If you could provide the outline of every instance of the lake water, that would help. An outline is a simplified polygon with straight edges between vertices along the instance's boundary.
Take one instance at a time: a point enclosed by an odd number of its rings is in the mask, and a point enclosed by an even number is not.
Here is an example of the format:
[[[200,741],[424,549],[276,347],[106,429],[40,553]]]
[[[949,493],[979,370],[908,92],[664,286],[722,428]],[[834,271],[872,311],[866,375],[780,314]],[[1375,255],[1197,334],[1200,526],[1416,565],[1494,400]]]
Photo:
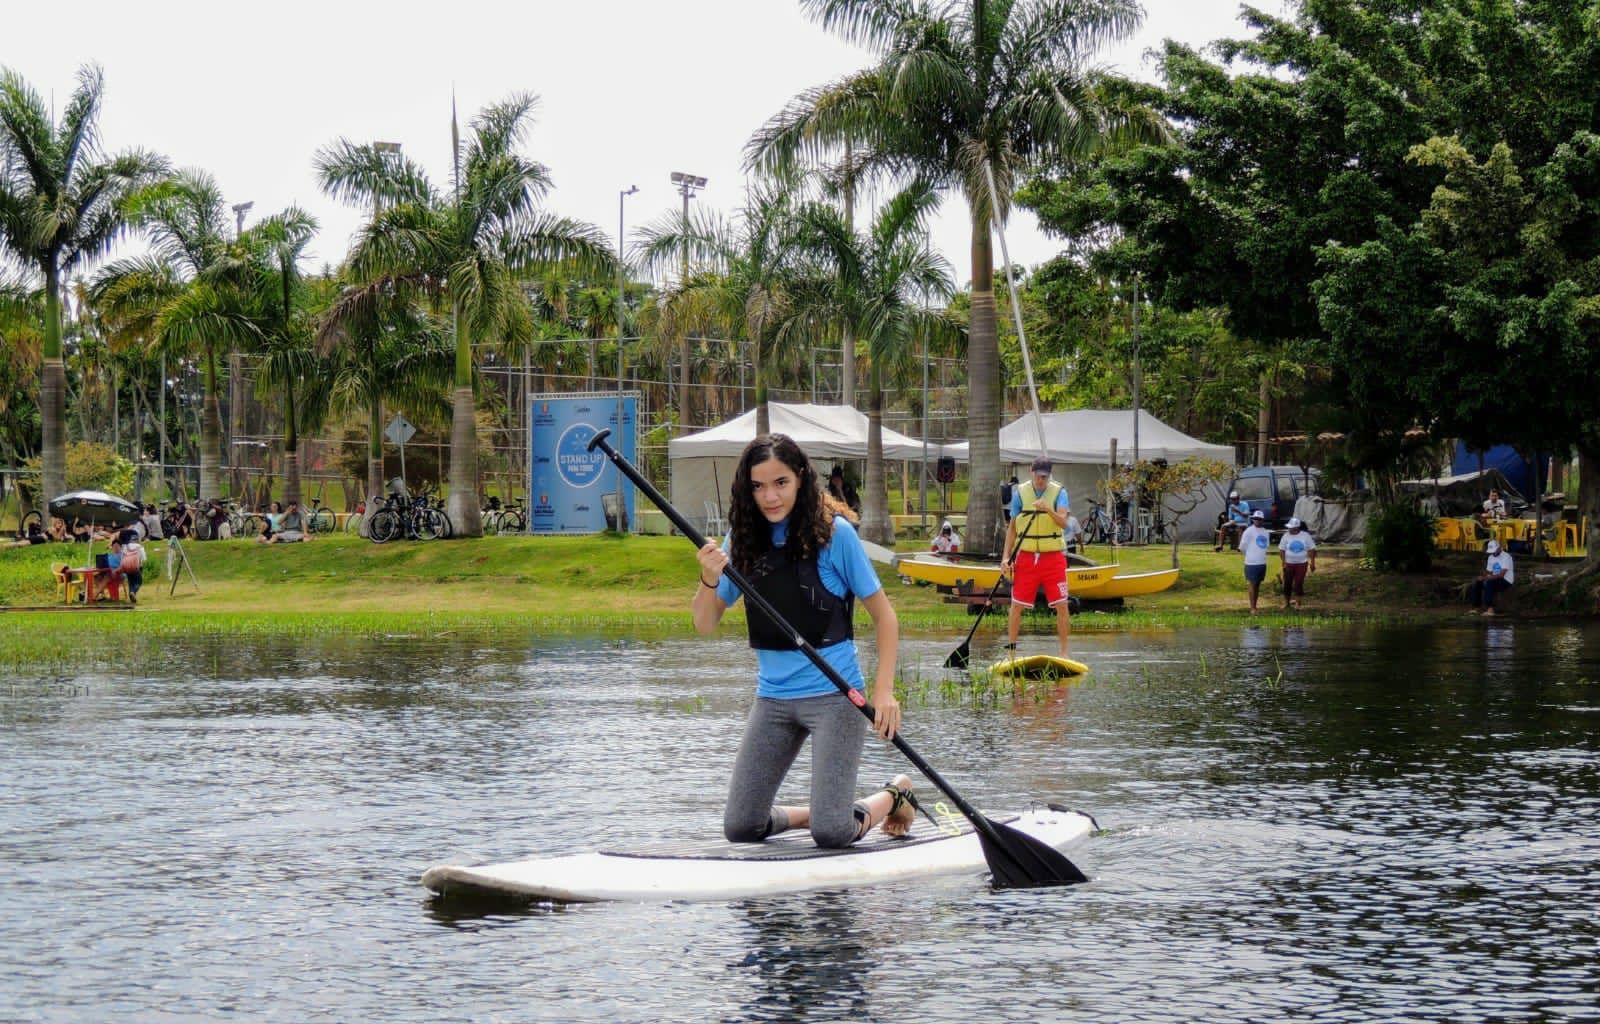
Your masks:
[[[1094,666],[1090,680],[1067,691],[972,701],[938,687],[952,637],[908,639],[906,737],[971,800],[995,813],[1044,799],[1092,812],[1104,830],[1070,851],[1093,882],[1070,889],[990,892],[979,876],[725,903],[593,906],[460,916],[432,904],[416,878],[427,867],[719,833],[722,792],[752,685],[752,657],[739,639],[419,637],[174,643],[160,673],[75,672],[0,684],[0,856],[6,912],[0,919],[0,1019],[27,1021],[514,1021],[1600,1021],[1600,627],[1467,622],[1456,628],[1249,628],[1074,636],[1074,654]],[[862,786],[888,779],[904,761],[872,742]],[[804,757],[786,793],[804,792]]]

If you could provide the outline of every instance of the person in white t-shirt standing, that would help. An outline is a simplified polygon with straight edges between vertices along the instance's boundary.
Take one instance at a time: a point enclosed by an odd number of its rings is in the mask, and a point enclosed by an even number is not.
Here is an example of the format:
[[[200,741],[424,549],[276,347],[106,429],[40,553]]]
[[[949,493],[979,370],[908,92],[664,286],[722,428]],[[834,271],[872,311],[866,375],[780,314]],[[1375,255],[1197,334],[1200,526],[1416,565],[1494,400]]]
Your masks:
[[[1254,615],[1258,614],[1258,602],[1260,587],[1265,578],[1268,562],[1270,535],[1264,524],[1266,515],[1258,509],[1249,516],[1249,524],[1241,533],[1238,546],[1244,557],[1244,575],[1248,585],[1250,613]]]
[[[1291,517],[1286,524],[1286,531],[1281,538],[1278,547],[1283,563],[1284,609],[1298,609],[1304,596],[1305,579],[1309,572],[1314,572],[1316,563],[1316,545],[1314,539],[1304,530],[1302,521],[1297,517]]]

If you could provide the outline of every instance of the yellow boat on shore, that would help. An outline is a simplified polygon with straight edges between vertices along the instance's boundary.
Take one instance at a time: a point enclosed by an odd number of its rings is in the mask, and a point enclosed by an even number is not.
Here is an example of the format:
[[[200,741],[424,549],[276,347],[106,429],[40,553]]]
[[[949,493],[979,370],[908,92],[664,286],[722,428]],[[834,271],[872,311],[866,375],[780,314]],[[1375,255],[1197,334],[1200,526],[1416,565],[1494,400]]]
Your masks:
[[[1000,578],[999,566],[994,564],[953,562],[918,556],[910,559],[902,558],[896,564],[895,571],[903,577],[956,591],[965,590],[982,595],[993,589]],[[1092,597],[1095,590],[1113,579],[1119,566],[1113,564],[1094,566],[1069,566],[1068,571],[1068,592],[1081,597]]]
[[[1163,570],[1115,576],[1088,592],[1072,591],[1083,599],[1097,601],[1144,596],[1161,592],[1171,588],[1179,579],[1180,569]]]
[[[1068,566],[1069,593],[1083,600],[1098,601],[1150,595],[1169,589],[1177,582],[1181,570],[1173,569],[1118,575],[1119,564],[1087,566]],[[953,591],[983,594],[994,588],[1000,577],[999,566],[994,564],[953,562],[921,555],[911,558],[902,558],[897,561],[895,570],[903,577]]]

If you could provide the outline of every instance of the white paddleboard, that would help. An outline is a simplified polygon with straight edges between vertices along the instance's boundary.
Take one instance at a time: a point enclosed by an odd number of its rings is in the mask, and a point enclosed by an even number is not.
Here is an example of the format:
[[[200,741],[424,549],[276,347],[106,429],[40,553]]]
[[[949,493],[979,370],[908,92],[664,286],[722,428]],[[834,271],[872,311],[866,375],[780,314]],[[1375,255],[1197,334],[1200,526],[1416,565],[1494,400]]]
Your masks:
[[[436,866],[423,873],[422,884],[447,899],[540,902],[723,900],[985,870],[985,858],[978,838],[964,817],[948,819],[945,833],[919,818],[908,839],[888,839],[879,832],[845,850],[818,849],[802,829],[762,843],[682,846],[632,852],[593,852],[476,866]],[[1097,828],[1089,815],[1052,806],[996,820],[1059,849]]]

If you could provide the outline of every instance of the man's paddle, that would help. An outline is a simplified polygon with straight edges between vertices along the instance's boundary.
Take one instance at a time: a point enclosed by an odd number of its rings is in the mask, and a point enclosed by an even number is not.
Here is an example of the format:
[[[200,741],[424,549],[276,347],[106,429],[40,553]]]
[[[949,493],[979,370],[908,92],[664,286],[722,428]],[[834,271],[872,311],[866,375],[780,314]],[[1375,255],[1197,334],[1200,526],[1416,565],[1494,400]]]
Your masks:
[[[1006,576],[1002,573],[989,593],[966,637],[958,648],[949,655],[942,666],[948,668],[968,668],[970,661],[970,642]],[[1018,554],[1022,543],[1026,538],[1022,530],[1019,530],[1016,543],[1013,547],[1007,561],[1014,561]],[[1038,510],[1025,510],[1022,515],[1036,515],[1041,514]]]
[[[1089,880],[1072,862],[1051,846],[1020,831],[991,820],[979,813],[897,733],[892,742],[911,763],[955,804],[976,830],[995,888],[1030,887],[1073,884]],[[874,709],[766,599],[730,564],[723,572],[751,605],[769,617],[870,722],[874,719]],[[706,538],[619,453],[606,441],[610,429],[603,429],[588,443],[588,451],[599,450],[668,517],[675,527],[699,549],[707,543]]]

